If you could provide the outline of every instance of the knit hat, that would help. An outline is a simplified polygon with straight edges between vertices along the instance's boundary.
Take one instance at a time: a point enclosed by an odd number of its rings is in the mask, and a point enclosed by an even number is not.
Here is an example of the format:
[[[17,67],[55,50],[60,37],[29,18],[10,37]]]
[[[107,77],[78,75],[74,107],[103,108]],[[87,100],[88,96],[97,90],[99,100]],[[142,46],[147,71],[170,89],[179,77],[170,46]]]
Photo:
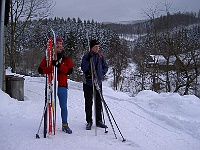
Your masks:
[[[62,38],[57,36],[56,38],[56,42],[63,42]]]
[[[90,43],[90,49],[92,49],[95,45],[99,45],[99,42],[98,41],[94,39],[95,40],[91,40]]]

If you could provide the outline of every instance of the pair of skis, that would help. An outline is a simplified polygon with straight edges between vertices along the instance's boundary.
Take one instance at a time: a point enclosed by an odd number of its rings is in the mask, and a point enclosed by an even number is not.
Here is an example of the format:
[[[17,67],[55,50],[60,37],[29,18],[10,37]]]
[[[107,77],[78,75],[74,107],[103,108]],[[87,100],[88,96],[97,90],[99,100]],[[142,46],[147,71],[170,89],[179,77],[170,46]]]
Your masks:
[[[47,66],[52,68],[52,71],[48,74],[46,75],[45,92],[45,104],[43,113],[38,130],[37,135],[36,133],[36,138],[40,138],[39,135],[40,128],[43,120],[44,118],[44,130],[43,134],[45,139],[47,137],[47,133],[50,135],[54,134],[55,136],[56,126],[56,102],[57,84],[57,68],[52,66],[52,62],[53,60],[57,60],[57,56],[55,50],[56,38],[55,33],[51,28],[51,30],[53,33],[53,38],[51,37],[48,39],[46,51],[46,62]]]
[[[55,45],[55,35],[53,31],[54,37],[54,39],[51,38],[53,37],[50,37],[47,45],[46,56],[46,58],[47,66],[52,67],[52,71],[47,76],[48,80],[47,91],[47,96],[44,96],[48,99],[45,99],[45,104],[47,104],[47,108],[45,113],[44,122],[44,138],[46,138],[47,131],[49,135],[50,135],[54,134],[55,136],[56,122],[56,95],[57,91],[56,88],[57,72],[57,68],[52,66],[52,60],[56,60],[55,47],[53,49],[53,40],[54,42],[54,47]]]

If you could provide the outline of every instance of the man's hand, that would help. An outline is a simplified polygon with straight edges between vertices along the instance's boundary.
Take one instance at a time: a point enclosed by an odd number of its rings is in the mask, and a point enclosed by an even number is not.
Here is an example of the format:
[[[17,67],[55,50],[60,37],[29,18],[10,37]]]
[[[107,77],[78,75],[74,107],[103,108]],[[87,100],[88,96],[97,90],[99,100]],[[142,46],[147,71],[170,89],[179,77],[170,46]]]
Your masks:
[[[86,60],[89,61],[90,61],[90,58],[93,57],[93,51],[90,51],[88,54],[88,56]]]

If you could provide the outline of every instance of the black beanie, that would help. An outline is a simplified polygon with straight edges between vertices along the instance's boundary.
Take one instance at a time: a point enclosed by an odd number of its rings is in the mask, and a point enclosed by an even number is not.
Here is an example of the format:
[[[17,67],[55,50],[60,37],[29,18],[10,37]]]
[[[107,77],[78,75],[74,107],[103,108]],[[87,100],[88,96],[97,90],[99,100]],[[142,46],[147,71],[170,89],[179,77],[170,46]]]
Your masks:
[[[95,45],[99,45],[99,42],[96,40],[91,40],[90,43],[90,49],[92,49]]]

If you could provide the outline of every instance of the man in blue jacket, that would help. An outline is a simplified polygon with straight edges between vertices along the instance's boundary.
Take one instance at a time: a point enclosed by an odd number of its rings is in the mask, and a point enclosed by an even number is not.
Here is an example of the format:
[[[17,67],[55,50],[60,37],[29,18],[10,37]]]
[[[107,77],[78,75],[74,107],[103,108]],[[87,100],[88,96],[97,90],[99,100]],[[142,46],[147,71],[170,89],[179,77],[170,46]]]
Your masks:
[[[93,96],[93,88],[91,70],[90,59],[93,58],[95,68],[97,76],[98,83],[101,91],[102,93],[102,81],[104,76],[107,72],[108,70],[108,66],[105,59],[103,55],[99,53],[99,42],[96,40],[91,40],[90,43],[90,52],[88,52],[84,55],[82,59],[81,68],[83,72],[83,87],[85,102],[85,107],[86,119],[87,123],[86,126],[86,130],[91,130],[92,124],[93,124],[92,115],[92,110],[93,100],[92,102]],[[102,104],[100,95],[98,91],[96,89],[96,126],[99,127],[103,128],[107,128],[107,127],[102,121],[102,113],[101,115],[102,109]]]

